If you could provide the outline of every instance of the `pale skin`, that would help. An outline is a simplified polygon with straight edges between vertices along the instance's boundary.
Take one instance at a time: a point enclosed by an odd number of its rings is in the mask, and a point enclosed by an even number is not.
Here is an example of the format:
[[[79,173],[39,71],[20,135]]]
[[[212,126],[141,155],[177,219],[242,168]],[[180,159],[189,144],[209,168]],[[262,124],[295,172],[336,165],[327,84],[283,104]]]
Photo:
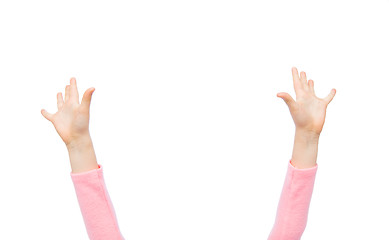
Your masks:
[[[323,99],[316,96],[314,90],[314,83],[311,79],[307,81],[306,73],[302,71],[299,76],[298,70],[293,66],[292,71],[294,88],[296,95],[296,102],[288,93],[282,92],[278,93],[277,96],[283,99],[287,105],[289,109],[295,124],[295,132],[294,145],[291,162],[293,166],[299,169],[310,168],[316,166],[319,139],[325,120],[327,106],[333,99],[336,93],[336,89],[332,89],[330,93]]]
[[[322,99],[316,96],[314,90],[314,84],[313,80],[307,81],[306,72],[301,72],[299,77],[297,68],[293,67],[292,71],[294,88],[296,93],[296,101],[287,93],[281,92],[276,95],[283,99],[289,108],[291,114],[295,124],[295,134],[294,145],[291,162],[294,167],[301,169],[314,167],[316,165],[319,137],[324,124],[327,106],[335,96],[336,90],[332,89],[328,96]],[[68,150],[72,171],[72,173],[80,173],[98,168],[96,157],[91,137],[89,131],[89,125],[90,107],[92,95],[95,90],[94,88],[87,89],[84,94],[81,103],[79,103],[79,96],[75,78],[70,78],[70,84],[65,87],[65,98],[64,100],[61,92],[57,93],[57,105],[58,111],[54,114],[49,113],[44,109],[41,110],[42,115],[53,124],[56,130],[64,142]]]
[[[68,150],[72,171],[72,173],[79,173],[99,168],[98,167],[96,157],[89,131],[89,118],[90,106],[92,95],[95,89],[91,88],[87,89],[84,94],[80,105],[79,96],[77,88],[76,79],[71,77],[69,86],[68,84],[65,89],[65,98],[64,100],[61,92],[57,93],[57,105],[58,111],[54,114],[49,113],[44,109],[41,110],[42,115],[53,124],[58,133],[64,142]]]

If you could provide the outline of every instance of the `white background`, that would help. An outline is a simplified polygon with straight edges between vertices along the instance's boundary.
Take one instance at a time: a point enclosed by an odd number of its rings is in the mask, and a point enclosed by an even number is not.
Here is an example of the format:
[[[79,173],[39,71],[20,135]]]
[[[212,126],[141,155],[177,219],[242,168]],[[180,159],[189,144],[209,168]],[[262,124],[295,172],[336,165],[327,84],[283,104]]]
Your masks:
[[[285,91],[295,97],[290,68],[296,66],[314,80],[317,97],[325,98],[333,87],[338,91],[327,110],[327,117],[320,140],[318,158],[318,170],[304,239],[320,240],[337,239],[389,239],[387,228],[389,211],[388,137],[389,25],[389,0],[363,1],[225,1],[141,1],[0,1],[0,149],[0,239],[88,239],[70,175],[71,170],[67,150],[52,124],[41,115],[41,109],[56,113],[56,92],[63,92],[71,77],[76,77],[80,96],[90,87],[95,87],[91,106],[90,129],[98,161],[103,167],[106,184],[115,208],[121,232],[126,239],[142,240],[161,239],[177,240],[266,239],[274,222],[276,210],[293,145],[294,124],[286,105],[276,94]]]

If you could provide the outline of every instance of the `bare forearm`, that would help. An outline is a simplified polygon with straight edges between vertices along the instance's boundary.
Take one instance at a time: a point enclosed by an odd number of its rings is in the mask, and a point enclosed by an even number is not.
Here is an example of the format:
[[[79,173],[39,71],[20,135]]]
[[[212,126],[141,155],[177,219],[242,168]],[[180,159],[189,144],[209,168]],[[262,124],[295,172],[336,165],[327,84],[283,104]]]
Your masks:
[[[72,173],[78,173],[87,171],[98,168],[98,166],[95,153],[90,135],[89,134],[84,137],[79,139],[79,141],[75,142],[73,142],[67,146],[68,151],[72,170]]]
[[[301,169],[314,167],[316,164],[318,149],[319,135],[307,132],[303,130],[296,129],[295,134],[294,145],[291,162],[294,167]]]

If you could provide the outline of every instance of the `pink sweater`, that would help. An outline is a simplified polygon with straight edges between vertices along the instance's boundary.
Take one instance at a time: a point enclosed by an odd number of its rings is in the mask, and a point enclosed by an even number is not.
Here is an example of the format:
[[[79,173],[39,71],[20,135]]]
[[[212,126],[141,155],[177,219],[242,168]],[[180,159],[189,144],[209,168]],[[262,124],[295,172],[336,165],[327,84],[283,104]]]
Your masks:
[[[80,208],[89,238],[92,240],[123,240],[124,238],[121,234],[114,209],[104,181],[102,165],[98,164],[99,168],[80,173],[70,173],[74,185]],[[306,226],[309,207],[312,194],[317,167],[305,169],[297,169],[289,162],[287,172],[282,191],[273,228],[267,240],[299,240],[304,231]]]
[[[292,165],[290,159],[287,172],[278,206],[275,222],[272,230],[267,240],[300,240],[301,237],[305,229],[307,223],[309,207],[314,185],[315,178],[318,165],[312,168],[298,169]]]

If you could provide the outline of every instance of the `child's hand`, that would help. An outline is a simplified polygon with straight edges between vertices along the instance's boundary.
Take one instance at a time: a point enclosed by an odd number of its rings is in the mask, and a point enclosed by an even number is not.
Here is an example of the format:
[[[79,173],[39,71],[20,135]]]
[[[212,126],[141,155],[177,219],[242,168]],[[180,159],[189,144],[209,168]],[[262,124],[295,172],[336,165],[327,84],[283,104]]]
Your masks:
[[[75,78],[70,78],[70,85],[67,85],[65,89],[65,102],[63,99],[61,92],[57,93],[57,103],[58,111],[54,114],[49,113],[44,109],[41,110],[42,115],[48,120],[52,122],[55,128],[62,139],[65,143],[67,147],[74,145],[83,140],[90,137],[89,132],[89,113],[92,94],[95,90],[94,88],[90,88],[86,90],[83,96],[81,104],[79,104],[79,96],[78,92]]]
[[[283,99],[288,106],[296,127],[296,131],[312,134],[318,137],[322,130],[324,124],[326,112],[327,105],[331,102],[335,95],[336,91],[335,89],[332,89],[328,96],[322,99],[316,96],[314,90],[314,84],[312,79],[307,82],[306,73],[301,71],[300,78],[297,69],[293,66],[292,71],[294,87],[296,94],[296,102],[288,93],[282,92],[278,93],[277,96]]]

